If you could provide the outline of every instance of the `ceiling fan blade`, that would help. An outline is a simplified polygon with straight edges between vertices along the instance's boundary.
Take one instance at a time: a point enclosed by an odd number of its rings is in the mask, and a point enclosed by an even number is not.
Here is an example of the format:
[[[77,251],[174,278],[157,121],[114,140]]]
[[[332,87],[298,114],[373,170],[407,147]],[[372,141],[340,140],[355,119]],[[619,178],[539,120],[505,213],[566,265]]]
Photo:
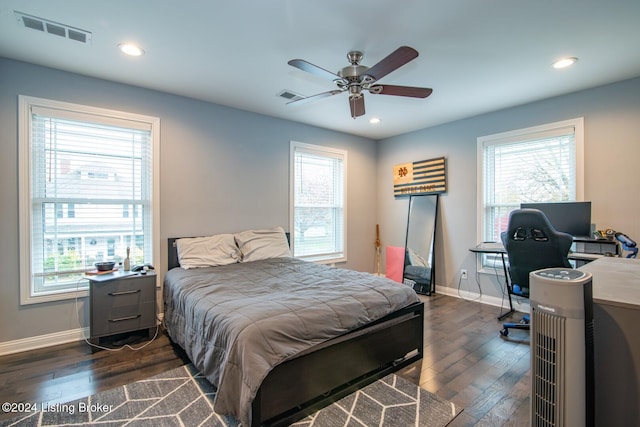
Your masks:
[[[367,70],[364,74],[371,76],[374,80],[378,80],[414,59],[418,56],[418,52],[413,48],[406,46],[402,46],[396,50],[379,62]]]
[[[300,105],[304,104],[324,98],[338,94],[343,92],[340,90],[332,90],[325,92],[321,93],[300,99],[289,102],[285,105],[291,105],[293,104]]]
[[[352,118],[354,119],[365,114],[364,96],[361,94],[359,95],[351,95],[349,98],[349,102],[351,113]]]
[[[431,88],[413,87],[406,86],[386,85],[375,85],[370,88],[370,93],[374,94],[378,94],[399,96],[421,98],[425,98],[431,95],[433,91]]]
[[[336,74],[317,66],[306,61],[301,59],[294,59],[289,61],[288,60],[288,64],[303,71],[308,72],[315,75],[332,81],[339,80],[344,80]]]

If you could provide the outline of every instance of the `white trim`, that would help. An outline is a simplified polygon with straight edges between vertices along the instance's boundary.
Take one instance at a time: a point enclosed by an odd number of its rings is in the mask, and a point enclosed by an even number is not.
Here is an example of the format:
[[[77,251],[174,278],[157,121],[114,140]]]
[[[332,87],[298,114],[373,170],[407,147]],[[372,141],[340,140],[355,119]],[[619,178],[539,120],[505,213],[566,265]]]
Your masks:
[[[483,211],[484,207],[484,182],[483,178],[484,168],[484,147],[488,145],[521,139],[525,140],[527,134],[544,133],[548,133],[562,128],[573,127],[576,153],[576,201],[584,201],[584,117],[577,118],[514,130],[483,136],[477,138],[477,152],[476,156],[477,164],[477,206],[476,211],[481,214],[477,216],[477,242],[481,242],[483,238],[482,228],[484,215]]]
[[[502,308],[505,313],[509,308],[508,296],[505,295],[504,300],[503,298],[486,295],[481,295],[476,292],[461,290],[445,287],[436,286],[437,292],[441,294],[484,304]],[[530,313],[530,307],[527,301],[520,302],[514,299],[513,304],[514,310],[521,313]],[[496,319],[500,313],[496,311]]]
[[[31,239],[26,236],[31,236],[31,217],[30,200],[31,176],[29,156],[29,145],[28,140],[30,133],[30,103],[33,98],[19,95],[19,105],[18,120],[19,124],[18,133],[18,141],[19,159],[18,164],[19,186],[19,233],[20,297],[20,304],[22,305],[30,303],[30,294],[31,268],[30,264],[31,254]]]
[[[145,116],[151,124],[152,148],[153,149],[152,156],[153,167],[152,174],[153,178],[152,187],[152,206],[153,212],[152,216],[153,220],[152,231],[152,251],[153,261],[156,271],[163,271],[164,262],[161,256],[161,241],[160,224],[161,220],[160,207],[160,182],[161,184],[160,169],[161,165],[160,160],[160,137],[161,133],[160,118],[157,117]],[[161,287],[163,278],[160,274],[156,274],[156,288]]]
[[[85,120],[98,120],[116,125],[121,125],[125,123],[130,127],[151,131],[152,145],[152,180],[152,215],[153,221],[152,238],[152,250],[153,262],[158,272],[162,270],[160,234],[160,119],[156,117],[64,102],[22,95],[18,95],[18,143],[19,156],[18,163],[19,185],[19,228],[20,304],[25,305],[53,301],[64,300],[88,296],[87,289],[35,296],[31,292],[31,189],[30,151],[31,115],[32,109],[57,109],[67,116]],[[158,286],[160,278],[158,274]]]
[[[514,130],[483,136],[477,138],[477,149],[476,153],[477,175],[476,181],[477,185],[476,222],[476,242],[479,243],[484,240],[484,190],[484,148],[489,145],[507,142],[508,141],[527,140],[527,135],[544,133],[551,134],[559,131],[564,128],[573,128],[574,132],[575,152],[576,152],[575,179],[576,190],[575,201],[584,201],[584,117],[577,117],[579,118],[570,119],[526,128]],[[476,257],[476,265],[479,272],[485,272],[481,264],[481,257]]]
[[[477,188],[476,192],[477,196],[476,215],[476,242],[480,242],[484,240],[483,238],[484,204],[484,145],[478,137],[477,144],[476,161],[477,165],[476,169],[477,173],[476,180]],[[477,261],[477,266],[481,266],[480,265]]]
[[[295,156],[296,148],[300,148],[304,151],[310,153],[316,152],[320,155],[332,154],[343,158],[344,170],[344,190],[344,203],[343,210],[344,214],[343,227],[343,248],[342,257],[325,258],[321,257],[307,257],[304,258],[322,264],[330,264],[346,262],[347,258],[348,213],[347,209],[348,201],[348,152],[345,150],[318,145],[299,142],[290,140],[289,185],[289,220],[290,244],[292,253],[294,253],[295,238],[294,237],[295,228],[294,219],[294,181],[295,171],[293,170],[295,163]]]
[[[27,351],[73,342],[82,341],[89,335],[89,327],[85,328],[81,328],[32,337],[9,341],[0,343],[0,356]]]
[[[90,335],[90,327],[85,327],[72,330],[64,331],[43,335],[4,342],[0,342],[0,356],[23,352],[75,342],[87,340]],[[164,312],[157,314],[156,324],[160,326],[163,322],[164,316]]]
[[[584,117],[580,117],[569,121],[574,122],[574,138],[576,146],[576,200],[580,201],[584,201]]]

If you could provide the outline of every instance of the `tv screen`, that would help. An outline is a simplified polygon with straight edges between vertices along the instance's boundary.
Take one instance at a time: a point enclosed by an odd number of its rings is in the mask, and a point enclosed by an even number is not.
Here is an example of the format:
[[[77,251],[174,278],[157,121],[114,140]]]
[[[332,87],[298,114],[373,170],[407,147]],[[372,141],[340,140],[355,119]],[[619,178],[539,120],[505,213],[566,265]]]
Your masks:
[[[547,203],[525,203],[521,204],[521,208],[531,208],[538,209],[544,213],[556,230],[570,234],[575,237],[584,238],[591,238],[591,202],[549,202]]]

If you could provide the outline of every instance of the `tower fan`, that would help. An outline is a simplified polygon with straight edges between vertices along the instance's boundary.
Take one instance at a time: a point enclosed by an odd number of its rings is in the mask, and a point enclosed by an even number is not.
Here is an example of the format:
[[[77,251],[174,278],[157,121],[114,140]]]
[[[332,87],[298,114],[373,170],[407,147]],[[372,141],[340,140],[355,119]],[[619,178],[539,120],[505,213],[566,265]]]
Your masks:
[[[530,294],[531,316],[530,342],[531,348],[531,426],[536,427],[594,426],[594,364],[592,278],[591,273],[565,268],[548,268],[530,273]]]

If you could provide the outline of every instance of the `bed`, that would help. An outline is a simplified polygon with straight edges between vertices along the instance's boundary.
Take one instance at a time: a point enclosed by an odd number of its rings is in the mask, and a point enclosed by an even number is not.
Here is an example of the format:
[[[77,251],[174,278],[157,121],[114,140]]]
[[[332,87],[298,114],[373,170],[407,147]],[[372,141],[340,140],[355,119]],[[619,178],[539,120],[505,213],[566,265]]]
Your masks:
[[[287,425],[380,378],[421,359],[423,352],[423,304],[412,289],[373,275],[306,262],[287,256],[250,258],[213,267],[181,268],[178,256],[178,237],[168,240],[169,263],[164,285],[166,328],[173,342],[183,347],[192,362],[218,390],[214,404],[215,412],[236,416],[244,426]]]

